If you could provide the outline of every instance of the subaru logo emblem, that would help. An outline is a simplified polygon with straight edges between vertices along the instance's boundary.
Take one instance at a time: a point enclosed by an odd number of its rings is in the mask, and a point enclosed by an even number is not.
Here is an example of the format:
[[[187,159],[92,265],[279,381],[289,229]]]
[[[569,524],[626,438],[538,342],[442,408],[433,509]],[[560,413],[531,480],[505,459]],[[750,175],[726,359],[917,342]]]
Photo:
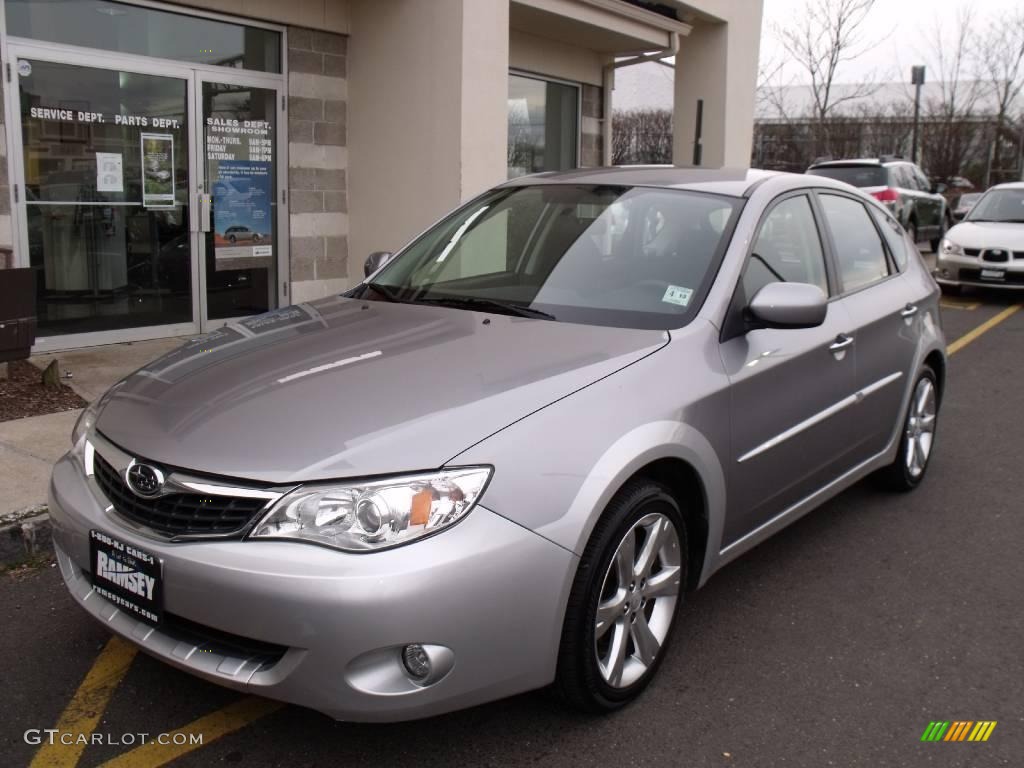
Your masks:
[[[161,492],[164,482],[164,474],[158,469],[146,464],[136,463],[134,458],[125,470],[125,480],[129,488],[137,495],[144,497],[154,497]]]

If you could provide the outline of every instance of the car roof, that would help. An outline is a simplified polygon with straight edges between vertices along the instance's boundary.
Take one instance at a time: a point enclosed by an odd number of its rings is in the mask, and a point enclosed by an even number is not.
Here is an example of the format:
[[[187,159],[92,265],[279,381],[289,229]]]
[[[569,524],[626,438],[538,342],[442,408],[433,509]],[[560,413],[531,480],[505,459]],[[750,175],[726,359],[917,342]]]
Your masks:
[[[1008,182],[996,185],[990,189],[1024,189],[1024,181],[1019,181],[1017,182]]]
[[[720,169],[696,168],[661,165],[651,166],[616,166],[541,173],[518,177],[505,183],[501,187],[510,187],[551,184],[612,185],[669,188],[713,193],[737,197],[748,196],[753,189],[763,183],[772,179],[792,177],[805,178],[801,175],[753,169]]]

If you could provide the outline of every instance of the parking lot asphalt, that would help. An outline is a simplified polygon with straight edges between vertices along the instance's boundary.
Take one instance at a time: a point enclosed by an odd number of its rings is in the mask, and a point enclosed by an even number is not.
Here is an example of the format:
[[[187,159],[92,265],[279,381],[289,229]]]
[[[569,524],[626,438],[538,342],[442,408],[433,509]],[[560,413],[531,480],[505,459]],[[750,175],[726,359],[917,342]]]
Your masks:
[[[910,495],[892,495],[865,481],[794,524],[715,575],[703,590],[688,596],[673,643],[657,678],[639,702],[609,717],[588,717],[568,711],[542,691],[433,719],[393,725],[355,725],[334,722],[316,713],[245,697],[196,679],[119,644],[72,603],[54,566],[0,575],[0,653],[4,659],[0,703],[0,765],[98,766],[114,759],[121,766],[208,766],[521,766],[631,765],[677,766],[1024,766],[1024,513],[1022,509],[1024,430],[1024,311],[1012,313],[1015,296],[968,294],[943,301],[943,320],[949,342],[968,337],[951,358],[935,453],[925,483]],[[920,742],[923,730],[933,721],[997,721],[987,743]],[[177,752],[116,743],[126,734],[173,732],[190,724],[207,735],[203,747]],[[58,722],[101,735],[104,744],[49,749],[25,743],[25,730],[54,728]]]

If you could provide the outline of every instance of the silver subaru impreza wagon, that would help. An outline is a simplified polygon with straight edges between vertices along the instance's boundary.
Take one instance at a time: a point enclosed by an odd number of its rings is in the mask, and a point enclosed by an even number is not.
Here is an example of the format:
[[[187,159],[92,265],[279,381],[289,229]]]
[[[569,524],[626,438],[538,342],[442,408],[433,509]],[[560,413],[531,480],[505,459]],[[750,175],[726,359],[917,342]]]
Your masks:
[[[883,207],[853,188],[824,177],[665,168],[585,170],[517,179],[471,200],[398,252],[368,258],[366,280],[348,293],[235,322],[183,346],[121,381],[84,412],[51,479],[50,504],[60,571],[75,601],[107,627],[169,664],[231,688],[300,704],[349,721],[391,721],[428,716],[552,684],[569,703],[593,712],[610,711],[634,699],[652,679],[665,653],[683,596],[737,556],[870,473],[901,491],[921,483],[932,452],[946,365],[936,285],[907,235]]]

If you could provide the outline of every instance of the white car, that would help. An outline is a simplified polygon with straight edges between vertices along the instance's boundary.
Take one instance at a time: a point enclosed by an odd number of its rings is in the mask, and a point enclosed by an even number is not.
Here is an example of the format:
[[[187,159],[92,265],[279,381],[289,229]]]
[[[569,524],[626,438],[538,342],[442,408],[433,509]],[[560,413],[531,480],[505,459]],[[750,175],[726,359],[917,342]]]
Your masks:
[[[993,186],[974,206],[963,221],[949,230],[939,246],[934,277],[944,290],[955,292],[965,285],[987,287],[1024,289],[1024,181]]]

